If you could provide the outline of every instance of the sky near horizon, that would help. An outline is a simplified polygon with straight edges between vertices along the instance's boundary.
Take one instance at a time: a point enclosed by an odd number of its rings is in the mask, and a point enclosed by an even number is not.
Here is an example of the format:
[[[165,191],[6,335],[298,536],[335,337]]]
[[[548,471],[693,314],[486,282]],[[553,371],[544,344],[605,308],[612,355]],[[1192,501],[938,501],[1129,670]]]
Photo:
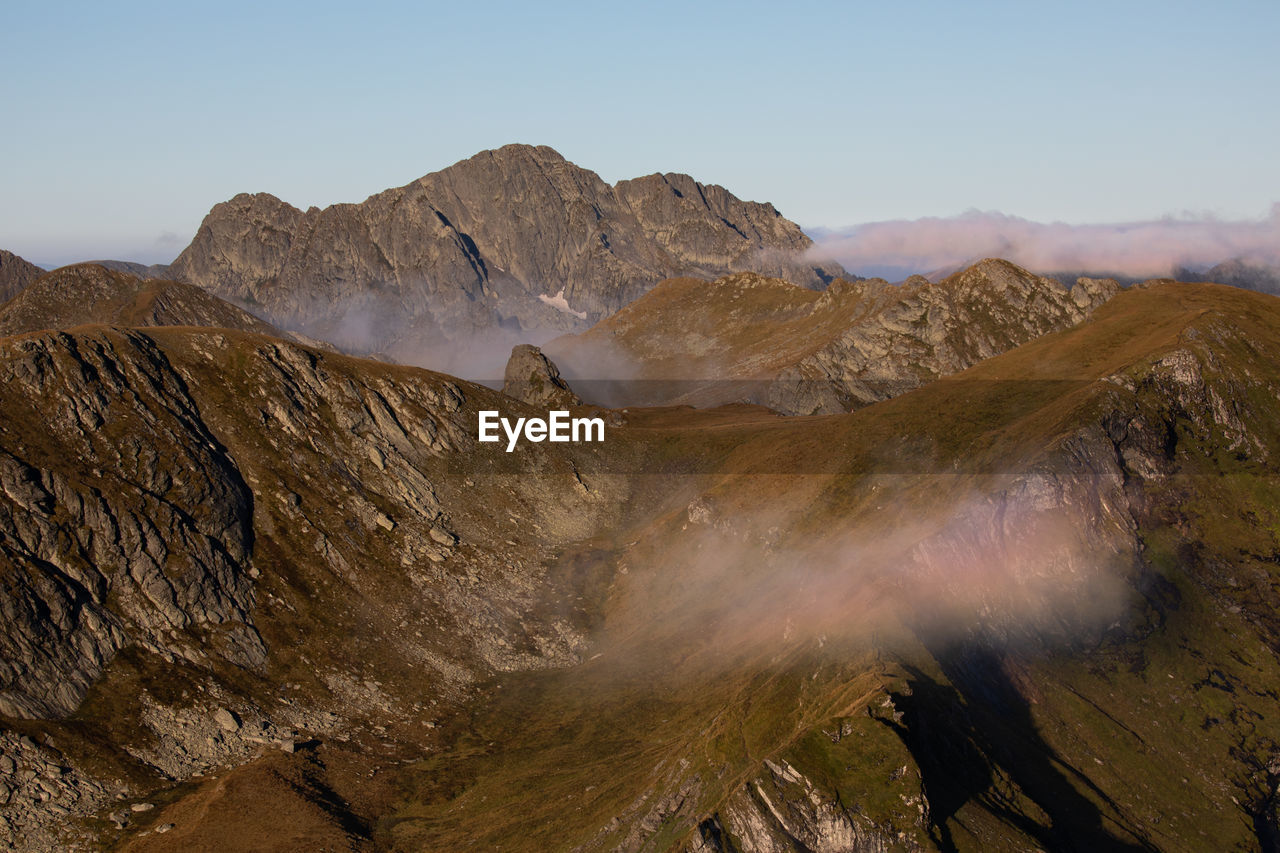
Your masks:
[[[770,201],[801,226],[837,228],[874,221],[947,217],[978,209],[1041,222],[1119,223],[1172,217],[1262,221],[1280,199],[1279,2],[973,2],[509,3],[68,3],[9,0],[0,42],[0,92],[8,117],[0,142],[0,245],[40,264],[105,257],[167,263],[188,243],[209,207],[240,192],[268,191],[299,207],[356,201],[509,141],[548,145],[610,182],[656,172],[685,172],[749,199]]]

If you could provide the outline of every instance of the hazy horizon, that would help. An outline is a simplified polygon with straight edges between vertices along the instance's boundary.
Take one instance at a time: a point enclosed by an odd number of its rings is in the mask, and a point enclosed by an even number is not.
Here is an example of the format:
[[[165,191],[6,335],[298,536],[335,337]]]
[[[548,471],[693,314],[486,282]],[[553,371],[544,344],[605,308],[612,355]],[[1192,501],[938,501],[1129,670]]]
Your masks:
[[[1242,0],[1209,6],[1149,2],[1043,7],[1009,2],[884,4],[801,3],[784,11],[762,3],[528,6],[498,3],[479,16],[455,5],[376,3],[355,15],[339,4],[229,4],[158,9],[139,2],[51,5],[20,1],[8,9],[6,49],[0,53],[0,83],[13,129],[0,140],[5,204],[0,205],[0,246],[43,264],[106,257],[149,263],[173,260],[213,205],[240,192],[269,192],[301,208],[355,201],[513,140],[548,145],[610,182],[657,172],[681,171],[747,199],[772,202],[795,223],[841,230],[855,224],[955,217],[975,209],[1039,223],[1130,223],[1188,216],[1234,222],[1265,219],[1280,195],[1280,168],[1270,144],[1280,133],[1280,114],[1264,108],[1280,81],[1272,50],[1280,31],[1280,5]]]
[[[988,257],[1002,257],[1037,272],[1090,272],[1146,278],[1166,276],[1181,268],[1200,271],[1225,260],[1238,259],[1265,266],[1280,267],[1280,206],[1277,202],[1266,217],[1228,221],[1205,215],[1168,216],[1143,221],[1082,223],[1039,222],[994,211],[969,210],[953,216],[874,221],[846,227],[800,225],[815,241],[813,257],[837,261],[854,274],[899,280],[913,274],[927,274]],[[164,243],[177,248],[113,252],[110,245],[99,244],[100,251],[68,252],[52,258],[28,255],[12,246],[1,246],[46,269],[91,260],[118,260],[149,264],[169,264],[190,241],[171,234]]]

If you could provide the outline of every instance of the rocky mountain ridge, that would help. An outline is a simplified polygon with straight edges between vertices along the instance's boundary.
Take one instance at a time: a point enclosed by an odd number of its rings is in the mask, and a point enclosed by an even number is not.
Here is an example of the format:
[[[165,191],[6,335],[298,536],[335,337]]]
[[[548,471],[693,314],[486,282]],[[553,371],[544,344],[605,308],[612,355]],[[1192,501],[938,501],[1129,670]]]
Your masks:
[[[1120,289],[1113,280],[1080,279],[1071,289],[999,259],[986,259],[935,284],[917,276],[897,286],[881,280],[835,281],[821,295],[753,273],[739,273],[708,283],[692,279],[670,280],[585,332],[555,340],[544,347],[589,399],[593,388],[615,404],[678,404],[713,405],[739,401],[760,403],[787,415],[836,414],[901,394],[1051,332],[1076,326]]]
[[[132,261],[114,260],[94,260],[88,262],[102,266],[108,269],[129,274],[141,279],[150,279],[173,280],[168,264],[144,264]]]
[[[1217,264],[1201,273],[1181,269],[1174,272],[1174,278],[1184,281],[1211,281],[1280,296],[1280,268],[1237,258],[1233,258]]]
[[[617,486],[601,481],[586,489],[567,454],[548,454],[541,474],[512,489],[510,476],[470,464],[476,409],[519,405],[495,392],[432,374],[349,359],[264,336],[224,329],[82,327],[0,339],[3,417],[0,423],[0,567],[9,588],[1,614],[0,721],[32,740],[23,767],[56,769],[75,785],[21,787],[0,809],[4,826],[26,838],[29,849],[67,849],[59,817],[97,815],[107,836],[165,823],[142,810],[141,794],[242,764],[264,750],[292,752],[297,742],[321,735],[336,746],[403,726],[416,732],[403,743],[429,743],[438,720],[495,672],[577,662],[588,618],[574,597],[580,577],[555,577],[557,552],[618,513]],[[312,828],[329,844],[347,837],[342,809],[330,807]],[[491,499],[480,504],[465,496],[486,478]]]
[[[268,320],[357,352],[385,351],[398,359],[423,363],[426,353],[485,332],[580,329],[636,298],[660,280],[680,273],[713,277],[737,269],[763,270],[815,288],[844,272],[836,266],[809,263],[802,256],[813,243],[771,205],[741,201],[721,187],[701,184],[686,175],[655,175],[611,185],[547,147],[508,145],[473,157],[362,202],[301,211],[268,194],[242,194],[212,208],[192,242],[169,267],[171,275],[263,314]]]
[[[103,324],[133,327],[150,326],[201,326],[227,328],[278,336],[284,334],[267,323],[195,286],[167,280],[147,280],[93,263],[66,266],[41,275],[10,301],[0,307],[0,337],[49,329],[65,329],[86,324]]]

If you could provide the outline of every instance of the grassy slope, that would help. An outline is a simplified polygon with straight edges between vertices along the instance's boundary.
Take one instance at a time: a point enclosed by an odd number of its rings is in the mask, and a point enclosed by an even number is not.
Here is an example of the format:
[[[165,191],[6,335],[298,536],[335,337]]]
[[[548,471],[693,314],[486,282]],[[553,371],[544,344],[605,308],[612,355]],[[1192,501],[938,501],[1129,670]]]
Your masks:
[[[97,323],[131,327],[146,326],[216,326],[274,335],[281,334],[267,323],[195,286],[173,281],[140,279],[135,276],[90,263],[66,266],[45,274],[0,307],[0,336]]]
[[[669,279],[580,335],[563,337],[546,346],[549,353],[588,378],[609,378],[610,359],[620,358],[627,371],[618,375],[646,379],[769,378],[817,350],[877,307],[873,299],[860,295],[863,285],[839,282],[825,295],[781,281],[752,274],[736,274],[711,282],[690,278]],[[607,356],[603,364],[596,358],[601,352]],[[605,376],[590,372],[604,368]]]
[[[657,795],[635,806],[650,790],[671,792],[697,775],[696,806],[668,818],[646,845],[659,850],[688,838],[691,816],[716,812],[768,757],[781,757],[877,821],[925,844],[978,849],[1076,846],[1161,849],[1248,848],[1257,844],[1252,816],[1269,793],[1266,766],[1280,720],[1276,644],[1260,613],[1275,604],[1276,492],[1272,464],[1220,452],[1221,437],[1203,433],[1200,421],[1176,452],[1183,493],[1153,494],[1143,519],[1146,570],[1165,580],[1164,597],[1137,605],[1128,624],[1083,648],[1044,646],[1029,652],[921,646],[906,629],[885,627],[871,650],[852,638],[842,653],[776,643],[769,654],[749,645],[729,664],[705,641],[720,614],[712,604],[695,612],[705,631],[670,625],[662,602],[683,602],[670,554],[684,519],[674,513],[638,534],[626,560],[653,573],[615,591],[605,635],[623,638],[582,669],[497,681],[452,750],[408,775],[400,812],[382,825],[383,836],[410,850],[419,844],[514,849],[612,846],[627,830],[596,835],[612,815],[642,816]],[[737,424],[690,412],[691,431],[679,426],[679,411],[651,420],[652,441],[665,455],[693,455],[709,434],[740,447],[725,465],[765,476],[726,475],[710,492],[728,518],[794,511],[793,539],[856,526],[891,534],[902,523],[901,506],[923,515],[988,475],[1028,467],[1114,404],[1117,387],[1097,380],[1128,370],[1140,374],[1165,353],[1194,344],[1215,327],[1232,333],[1214,348],[1222,365],[1274,384],[1280,355],[1280,309],[1274,301],[1226,288],[1167,286],[1122,294],[1082,327],[1044,338],[927,388],[847,416],[773,421],[750,412]],[[1248,399],[1262,443],[1277,447],[1275,399]],[[912,778],[931,798],[932,824],[919,825],[906,803]],[[1252,578],[1249,587],[1216,577],[1224,568]],[[887,697],[906,712],[899,723],[881,707]],[[1253,596],[1258,614],[1232,611]],[[646,614],[628,606],[628,595],[645,602]],[[838,742],[823,733],[851,728]],[[808,469],[815,477],[777,476]]]

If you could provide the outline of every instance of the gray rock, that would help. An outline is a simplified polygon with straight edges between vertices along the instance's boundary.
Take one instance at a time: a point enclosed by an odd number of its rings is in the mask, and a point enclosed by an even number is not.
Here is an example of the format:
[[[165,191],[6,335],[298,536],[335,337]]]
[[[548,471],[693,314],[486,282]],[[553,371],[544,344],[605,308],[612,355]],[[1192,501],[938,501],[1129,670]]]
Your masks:
[[[503,393],[533,406],[553,408],[581,405],[582,401],[561,377],[558,367],[535,346],[523,344],[513,348],[505,370]]]
[[[224,707],[219,707],[214,714],[214,720],[222,730],[229,733],[233,733],[239,730],[241,725],[238,717],[235,713]]]
[[[721,187],[700,184],[686,175],[653,175],[611,186],[548,148],[508,144],[362,202],[301,211],[268,194],[240,195],[211,209],[192,242],[170,266],[174,278],[204,287],[277,323],[357,352],[386,352],[403,360],[418,360],[450,341],[467,342],[478,333],[517,329],[581,329],[641,295],[662,279],[681,274],[710,277],[745,268],[778,275],[815,288],[844,273],[837,265],[812,264],[802,257],[813,242],[771,205],[741,201]]]
[[[233,464],[204,425],[182,379],[148,338],[113,330],[82,340],[60,333],[0,340],[0,375],[8,393],[4,405],[11,422],[40,430],[41,445],[19,440],[11,430],[0,444],[0,553],[7,562],[8,598],[0,619],[0,712],[13,717],[58,718],[71,712],[129,635],[151,648],[170,647],[170,631],[229,623],[223,652],[241,666],[261,663],[266,652],[251,625],[253,589],[244,567],[251,539],[249,491]],[[88,476],[66,460],[94,459],[112,471]],[[110,420],[124,438],[118,440],[97,429]],[[52,417],[40,400],[60,399]],[[129,400],[117,408],[111,400]]]
[[[862,321],[779,375],[768,392],[766,405],[786,414],[830,414],[844,412],[909,391],[940,377],[950,375],[1041,336],[1079,324],[1120,289],[1114,280],[1082,279],[1070,290],[1055,280],[1037,276],[1005,260],[986,259],[936,284],[917,276],[897,287],[864,282],[842,283],[829,289],[822,299],[863,298],[873,305]]]

